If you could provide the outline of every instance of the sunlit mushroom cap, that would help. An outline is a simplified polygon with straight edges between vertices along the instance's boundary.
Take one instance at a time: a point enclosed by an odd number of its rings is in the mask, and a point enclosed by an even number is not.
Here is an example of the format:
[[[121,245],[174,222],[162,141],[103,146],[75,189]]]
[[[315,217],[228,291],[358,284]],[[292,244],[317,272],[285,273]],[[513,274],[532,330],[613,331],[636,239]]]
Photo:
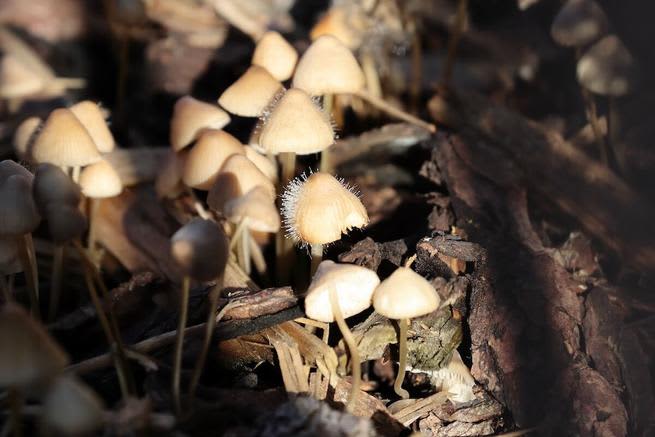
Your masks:
[[[331,35],[335,37],[346,46],[352,50],[356,49],[362,42],[360,34],[361,29],[352,29],[352,20],[347,21],[346,14],[343,8],[333,6],[326,12],[312,28],[310,34],[311,41],[313,41],[324,35]]]
[[[263,124],[259,138],[259,145],[269,153],[275,154],[290,152],[302,155],[320,152],[334,143],[334,133],[328,118],[323,112],[311,99],[305,92],[299,89],[289,89],[280,99],[266,118],[262,120]]]
[[[264,68],[269,71],[272,76],[279,81],[284,81],[290,78],[292,74],[298,58],[298,55],[294,47],[289,44],[278,32],[272,31],[268,31],[258,41],[254,51],[251,63]]]
[[[606,15],[595,0],[568,0],[556,15],[551,27],[551,34],[554,40],[560,45],[570,47],[581,47],[591,43],[598,39],[606,32],[608,25]]]
[[[100,160],[100,154],[92,138],[84,126],[74,114],[68,109],[61,108],[52,111],[34,142],[31,152],[33,159],[39,163],[50,163],[60,166],[76,167],[88,165]]]
[[[348,264],[338,264],[326,259],[320,263],[309,287],[305,302],[305,312],[309,318],[327,323],[334,321],[334,315],[329,296],[330,287],[334,287],[337,294],[337,299],[344,318],[358,314],[371,306],[372,296],[380,281],[376,273],[364,267]]]
[[[476,398],[472,390],[475,384],[475,380],[472,376],[468,367],[464,364],[458,351],[454,350],[451,358],[448,364],[444,367],[430,373],[430,380],[439,390],[448,392],[448,399],[454,402],[458,402],[462,403],[469,402]]]
[[[255,231],[273,233],[277,232],[280,227],[280,218],[276,207],[270,196],[270,194],[263,186],[257,186],[244,195],[227,201],[224,206],[224,213],[227,219],[234,223],[238,223],[247,218],[248,229]]]
[[[23,271],[22,266],[20,262],[17,243],[15,238],[0,238],[0,274],[7,275],[18,273]]]
[[[51,164],[45,163],[38,166],[34,175],[33,190],[34,201],[42,215],[50,205],[60,205],[77,206],[81,199],[81,192],[79,186],[72,181],[69,176],[58,167]]]
[[[5,236],[16,236],[25,234],[33,231],[38,226],[40,219],[32,194],[32,182],[33,176],[23,168],[12,161],[3,161],[0,165],[0,235]],[[25,171],[29,176],[25,175]]]
[[[87,130],[94,141],[99,152],[104,153],[109,153],[115,148],[115,140],[108,126],[103,113],[98,104],[91,101],[87,100],[77,103],[69,108],[72,113],[77,117]]]
[[[218,101],[221,106],[228,111],[234,114],[245,117],[259,117],[264,110],[275,96],[283,90],[281,83],[277,80],[264,68],[259,66],[253,65],[235,82],[223,92]]]
[[[123,186],[120,177],[114,168],[106,160],[102,160],[85,168],[81,173],[79,179],[79,184],[84,195],[91,198],[107,198],[119,195],[123,191]]]
[[[206,281],[216,278],[223,273],[227,262],[229,247],[227,238],[222,228],[212,221],[198,218],[194,218],[175,233],[171,238],[171,252],[172,256],[184,274],[188,275],[197,280]]]
[[[368,224],[369,220],[366,210],[353,189],[329,174],[318,172],[306,177],[297,178],[289,183],[282,196],[282,212],[285,228],[289,237],[296,241],[311,244],[326,244],[339,240],[342,234],[354,228],[361,228]]]
[[[240,197],[244,195],[257,186],[261,186],[268,195],[270,200],[274,202],[275,196],[275,188],[271,181],[247,158],[243,155],[232,155],[225,162],[220,172],[208,194],[207,202],[211,209],[218,212],[224,212],[225,203],[230,200]]]
[[[199,136],[202,130],[206,128],[217,129],[221,129],[230,122],[230,117],[225,111],[221,110],[218,106],[200,101],[190,96],[183,96],[176,102],[171,123],[170,141],[174,150],[178,151],[187,146]]]
[[[352,52],[342,43],[332,35],[324,35],[314,41],[300,59],[293,80],[293,86],[301,89],[311,95],[350,93],[361,91],[365,85],[365,79],[363,73]]]
[[[55,204],[50,204],[44,212],[43,216],[47,223],[50,236],[53,242],[58,243],[65,243],[81,236],[87,230],[87,219],[77,206],[63,204],[59,205]]]
[[[68,358],[65,353],[48,334],[42,325],[29,316],[19,305],[7,302],[0,310],[0,387],[18,387],[23,388],[43,383],[60,374],[68,363]]]
[[[43,412],[41,418],[45,426],[59,435],[70,436],[87,435],[100,428],[103,424],[103,403],[97,394],[73,376],[61,376],[50,385],[43,401]]]
[[[197,142],[190,150],[185,160],[182,179],[184,183],[190,187],[202,190],[209,190],[214,182],[220,170],[227,158],[235,154],[244,154],[243,145],[234,137],[228,133],[221,130],[208,129],[203,131]]]
[[[386,317],[397,320],[418,317],[431,313],[439,307],[440,297],[432,285],[424,278],[407,267],[399,267],[376,288],[373,298],[373,305],[376,311]]]
[[[596,94],[612,96],[621,96],[630,93],[635,85],[637,72],[634,60],[619,38],[614,35],[610,35],[605,37],[591,47],[579,60],[577,66],[577,73],[578,81],[587,89]]]
[[[31,146],[35,138],[42,121],[39,117],[30,117],[21,122],[15,131],[13,139],[13,145],[14,151],[19,158],[25,160],[31,160]]]
[[[9,54],[5,54],[0,61],[0,98],[10,99],[30,96],[39,93],[45,85],[43,78],[29,68],[13,55]]]
[[[275,184],[277,183],[278,179],[278,172],[276,164],[272,160],[267,157],[256,151],[254,147],[248,145],[244,146],[245,156],[263,173]]]
[[[155,181],[155,192],[159,198],[174,198],[180,195],[184,189],[182,182],[182,175],[188,151],[184,150],[177,152],[170,150],[164,161]]]

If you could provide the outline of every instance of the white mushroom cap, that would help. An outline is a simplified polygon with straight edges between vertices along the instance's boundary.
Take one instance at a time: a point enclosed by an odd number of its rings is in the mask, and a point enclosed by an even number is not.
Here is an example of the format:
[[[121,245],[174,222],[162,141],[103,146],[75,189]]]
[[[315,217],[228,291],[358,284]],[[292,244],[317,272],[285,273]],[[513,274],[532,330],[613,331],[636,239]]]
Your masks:
[[[86,167],[80,174],[79,184],[85,197],[96,198],[106,198],[118,196],[123,191],[123,186],[120,177],[114,168],[105,159]]]
[[[273,31],[268,31],[258,41],[254,51],[251,63],[264,68],[270,72],[273,77],[279,81],[284,81],[290,78],[293,73],[298,57],[296,50],[277,32]]]
[[[276,163],[272,160],[258,152],[254,147],[248,145],[244,147],[245,156],[264,174],[275,184],[278,182],[278,171]]]
[[[253,65],[235,82],[223,92],[218,101],[221,106],[228,111],[234,114],[245,117],[259,117],[276,95],[282,91],[283,87],[265,68]]]
[[[338,264],[326,259],[320,263],[309,287],[305,302],[305,312],[309,318],[324,322],[334,322],[334,315],[330,302],[329,295],[330,287],[335,287],[340,308],[344,318],[355,315],[370,307],[373,294],[380,281],[376,273],[366,268],[350,264]]]
[[[602,39],[591,47],[579,60],[577,66],[577,73],[578,81],[586,88],[592,92],[600,95],[619,96],[627,94],[633,90],[635,86],[637,73],[633,57],[618,37],[614,35],[609,35]]]
[[[378,286],[373,297],[373,305],[376,311],[386,317],[397,320],[418,317],[428,314],[438,309],[440,302],[440,297],[432,285],[424,278],[407,267],[400,267]]]
[[[440,369],[428,372],[432,384],[436,386],[439,391],[448,391],[448,399],[454,402],[458,402],[462,403],[469,402],[475,399],[473,389],[475,381],[466,365],[464,364],[458,351],[454,350],[448,365]],[[423,371],[419,369],[414,369],[415,374]]]
[[[87,100],[77,103],[69,108],[72,113],[77,117],[87,130],[96,145],[99,152],[104,153],[110,153],[115,147],[115,140],[108,126],[103,113],[98,104],[91,101]]]
[[[239,223],[242,219],[247,219],[248,229],[261,232],[274,233],[278,231],[280,227],[280,217],[276,207],[270,196],[270,194],[263,186],[256,186],[244,195],[230,200],[225,203],[224,209],[224,213],[228,220],[234,223]]]
[[[187,186],[198,189],[208,191],[215,181],[218,174],[226,160],[231,156],[235,154],[244,154],[243,145],[234,137],[228,133],[221,130],[208,129],[203,131],[196,144],[192,147],[185,160],[182,177],[183,181]]]
[[[45,84],[43,78],[33,71],[15,56],[11,54],[5,54],[0,61],[0,98],[4,98],[8,99],[15,98],[21,98],[37,94],[44,88]]]
[[[189,145],[200,135],[202,130],[206,128],[217,129],[221,129],[227,125],[230,121],[230,116],[218,106],[200,101],[190,96],[184,96],[177,101],[174,107],[173,117],[171,121],[170,138],[171,145],[175,151],[179,151]]]
[[[72,376],[61,376],[50,386],[43,401],[43,412],[41,417],[47,428],[61,435],[70,436],[86,435],[100,428],[103,424],[103,404],[100,398],[89,388]]]

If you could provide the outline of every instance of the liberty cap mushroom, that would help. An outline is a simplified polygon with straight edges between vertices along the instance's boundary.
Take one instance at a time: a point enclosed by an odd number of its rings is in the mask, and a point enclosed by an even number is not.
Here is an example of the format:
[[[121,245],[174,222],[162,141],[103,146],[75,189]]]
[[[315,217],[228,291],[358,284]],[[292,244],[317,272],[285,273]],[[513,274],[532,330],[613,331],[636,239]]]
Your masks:
[[[190,96],[184,96],[177,101],[174,107],[173,116],[171,121],[170,136],[171,145],[175,151],[179,151],[191,144],[200,134],[204,128],[221,129],[227,125],[230,121],[230,116],[224,111],[217,106],[197,100]]]
[[[280,82],[273,77],[265,68],[259,66],[253,65],[235,82],[223,92],[217,102],[229,112],[244,117],[259,117],[278,93],[283,92],[283,87]]]
[[[296,51],[278,32],[272,31],[268,31],[257,42],[253,55],[251,63],[264,68],[269,71],[272,76],[279,81],[284,81],[290,78],[296,65],[298,55]]]
[[[104,153],[110,153],[115,147],[115,140],[106,122],[105,117],[98,104],[89,100],[85,100],[75,104],[68,109],[75,115],[88,131],[96,146],[99,152]]]
[[[65,375],[56,379],[46,392],[43,402],[43,412],[41,418],[44,424],[49,430],[65,436],[74,436],[87,435],[97,430],[103,425],[104,419],[102,400],[87,386],[73,376]]]
[[[189,152],[185,160],[182,177],[184,183],[189,187],[207,191],[211,188],[215,181],[218,174],[226,160],[232,155],[245,153],[243,146],[237,139],[228,133],[221,130],[208,129],[203,131],[199,139]]]
[[[373,296],[373,305],[376,311],[384,316],[398,321],[400,329],[399,336],[399,368],[394,387],[395,392],[403,399],[409,398],[409,394],[402,386],[407,365],[407,330],[410,319],[428,314],[438,309],[440,302],[440,298],[433,286],[424,278],[407,267],[399,267],[377,287]]]

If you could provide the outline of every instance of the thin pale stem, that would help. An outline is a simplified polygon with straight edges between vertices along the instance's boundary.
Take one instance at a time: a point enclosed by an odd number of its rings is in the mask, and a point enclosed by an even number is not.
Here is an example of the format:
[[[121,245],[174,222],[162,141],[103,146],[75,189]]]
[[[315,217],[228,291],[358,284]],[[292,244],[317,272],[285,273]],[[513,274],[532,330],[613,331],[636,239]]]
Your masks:
[[[14,437],[22,437],[23,433],[22,424],[22,405],[23,401],[20,392],[15,388],[9,388],[8,393],[9,402],[10,406],[11,427],[12,431]]]
[[[311,250],[311,268],[310,273],[312,277],[317,269],[323,258],[323,244],[310,244]]]
[[[191,198],[193,203],[194,208],[197,214],[202,218],[206,220],[213,220],[211,213],[206,209],[202,203],[198,198],[192,188],[185,186],[187,192]]]
[[[237,246],[238,242],[239,244],[241,234],[243,233],[246,228],[247,223],[247,219],[244,218],[238,223],[231,237],[229,247],[230,251],[234,251]]]
[[[190,277],[186,275],[183,279],[180,302],[180,311],[176,336],[173,367],[172,390],[174,405],[176,413],[180,415],[182,411],[181,408],[180,385],[184,335],[187,320],[188,310],[188,304],[190,289]]]
[[[243,265],[244,272],[248,275],[250,275],[252,270],[250,243],[251,238],[250,233],[247,228],[242,234],[241,238],[241,242],[243,254],[243,258],[244,266]]]
[[[353,412],[361,383],[361,369],[360,358],[356,342],[349,328],[344,319],[339,305],[336,288],[332,284],[329,289],[329,295],[330,303],[334,317],[350,353],[350,358],[352,374],[352,382],[350,395],[346,404],[346,410],[351,413]]]
[[[290,272],[294,257],[293,246],[285,237],[284,230],[282,227],[276,235],[276,278],[279,284],[289,284]],[[281,166],[280,191],[292,180],[295,174],[295,169],[296,157],[294,153],[280,153],[278,157]]]
[[[401,319],[398,321],[399,327],[399,337],[398,341],[399,347],[399,366],[398,371],[394,385],[394,391],[403,399],[409,398],[409,394],[406,390],[402,389],[402,385],[405,376],[407,364],[407,335],[409,319]]]
[[[41,319],[39,300],[38,277],[37,266],[31,254],[34,250],[31,235],[29,233],[17,238],[17,242],[20,259],[28,289],[30,299],[32,315],[39,320]]]
[[[604,137],[598,116],[597,108],[594,96],[582,86],[581,90],[586,109],[586,114],[597,143],[601,161],[605,166],[609,166],[609,157],[610,153],[608,144]]]
[[[73,168],[72,166],[71,176],[72,180],[76,183],[79,183],[79,179],[81,168],[80,166],[74,166]]]
[[[60,299],[61,287],[62,271],[64,255],[64,244],[55,244],[53,251],[53,261],[50,288],[48,320],[51,321],[55,320],[58,311],[58,307]]]
[[[383,99],[372,95],[363,90],[353,94],[392,116],[425,129],[432,133],[436,132],[436,126],[430,123],[424,121],[390,104]]]
[[[442,84],[447,87],[450,83],[452,78],[459,42],[466,28],[467,18],[468,0],[459,0],[456,18],[455,26],[448,42],[447,56],[444,67],[442,79]]]
[[[267,268],[266,262],[260,247],[255,240],[251,237],[249,237],[249,243],[251,258],[253,262],[258,273],[262,275],[266,272]]]
[[[323,110],[326,115],[333,121],[335,120],[333,114],[335,107],[335,95],[331,94],[327,94],[323,96]],[[321,172],[331,173],[330,152],[330,146],[321,152],[319,168]]]

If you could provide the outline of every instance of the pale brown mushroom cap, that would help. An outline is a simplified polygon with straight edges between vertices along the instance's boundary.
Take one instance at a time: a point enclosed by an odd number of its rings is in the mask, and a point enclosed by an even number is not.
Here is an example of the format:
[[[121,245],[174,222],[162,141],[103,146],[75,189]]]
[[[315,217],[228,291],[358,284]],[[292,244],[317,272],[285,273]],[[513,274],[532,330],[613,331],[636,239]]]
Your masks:
[[[208,281],[221,275],[226,267],[229,249],[229,243],[222,228],[212,221],[199,218],[194,218],[175,233],[171,238],[171,252],[172,256],[184,274],[201,281]]]
[[[68,358],[65,353],[48,334],[44,327],[28,315],[18,304],[6,303],[0,310],[0,387],[12,387],[27,388],[33,385],[39,385],[62,373],[68,362]]]
[[[298,59],[298,55],[294,47],[289,44],[278,32],[272,31],[267,31],[259,40],[256,45],[253,55],[251,63],[264,68],[269,71],[272,76],[279,81],[284,81],[290,78],[296,65]]]
[[[13,145],[14,151],[19,158],[25,160],[31,160],[31,146],[37,134],[39,126],[41,125],[42,121],[39,117],[30,117],[22,121],[19,126],[16,128],[13,139]]]
[[[319,20],[312,28],[310,32],[310,38],[313,41],[324,35],[331,35],[336,38],[351,50],[358,48],[361,44],[362,40],[361,35],[363,29],[359,25],[357,29],[352,27],[352,21],[347,21],[345,8],[332,6]]]
[[[327,323],[334,322],[334,314],[329,297],[330,287],[334,287],[337,294],[337,298],[343,317],[347,318],[360,313],[370,307],[373,294],[380,281],[376,273],[364,267],[350,264],[338,264],[326,259],[320,263],[308,289],[308,293],[305,299],[305,312],[309,318]]]
[[[272,202],[275,198],[275,188],[271,181],[247,158],[242,155],[232,155],[225,162],[207,196],[207,202],[211,209],[218,212],[224,212],[225,203],[230,200],[244,195],[257,186],[262,186]]]
[[[115,140],[106,122],[105,117],[98,104],[89,100],[85,100],[74,105],[69,108],[72,113],[76,116],[88,131],[97,148],[100,153],[110,153],[115,147]]]
[[[123,186],[120,177],[114,168],[105,159],[84,168],[80,175],[79,182],[82,192],[86,197],[93,198],[106,198],[118,196],[123,191]]]
[[[14,174],[0,180],[0,236],[17,236],[26,234],[35,230],[40,222],[40,218],[32,195],[32,183],[31,176],[28,178],[20,174]]]
[[[197,142],[190,150],[185,160],[182,177],[183,181],[187,186],[201,190],[209,191],[224,163],[229,157],[235,154],[244,154],[243,145],[234,137],[228,133],[220,130],[208,129],[203,131]]]
[[[218,106],[200,101],[190,96],[183,96],[176,102],[171,123],[170,141],[174,150],[178,151],[186,147],[194,141],[200,135],[202,130],[206,128],[217,129],[221,129],[227,125],[230,121],[230,116],[225,111],[221,110]]]
[[[373,296],[373,305],[376,311],[385,317],[396,320],[413,318],[428,314],[438,309],[440,302],[440,297],[432,285],[424,278],[407,267],[399,267],[377,287]]]
[[[276,163],[267,157],[258,152],[255,148],[249,145],[244,146],[245,156],[263,173],[275,184],[277,183],[278,179],[278,171]]]
[[[253,65],[235,82],[223,92],[218,101],[221,106],[229,112],[244,117],[259,117],[276,95],[283,90],[282,84],[277,80],[264,68],[259,66]]]
[[[312,174],[305,179],[298,178],[289,183],[282,195],[282,213],[288,237],[305,244],[326,244],[339,240],[342,234],[354,228],[361,228],[368,224],[369,220],[366,210],[357,195],[348,187],[331,175],[321,172]]]
[[[19,256],[17,243],[15,238],[0,238],[0,274],[9,275],[21,272],[23,271]]]
[[[41,418],[45,426],[50,430],[65,436],[75,436],[86,435],[100,428],[104,423],[103,404],[99,396],[75,377],[67,375],[58,378],[49,387],[43,401],[43,410]]]
[[[64,167],[79,167],[95,163],[101,159],[99,152],[92,138],[84,126],[69,109],[60,108],[52,111],[34,142],[31,153],[34,160],[39,163],[50,163]]]
[[[334,133],[328,118],[323,112],[311,99],[308,94],[299,89],[289,89],[279,100],[268,117],[264,119],[259,138],[259,145],[269,153],[275,154],[290,152],[302,155],[317,153],[327,148],[334,143]]]
[[[164,161],[155,181],[155,192],[159,198],[174,198],[180,195],[184,190],[184,186],[182,183],[182,175],[188,151],[184,150],[177,152],[171,150]]]
[[[608,25],[607,18],[601,7],[593,0],[568,0],[555,17],[551,27],[551,36],[558,44],[568,47],[583,47],[593,42],[599,38],[607,31]]]
[[[45,84],[43,78],[29,68],[13,55],[9,54],[5,54],[0,61],[0,98],[10,99],[26,97],[37,94],[44,88]]]
[[[87,229],[88,223],[86,218],[77,205],[55,204],[50,204],[44,212],[43,216],[47,223],[50,236],[53,242],[60,244],[70,241],[81,236]]]
[[[613,34],[605,37],[592,46],[579,60],[577,66],[577,77],[580,84],[592,92],[598,94],[618,97],[627,94],[633,90],[637,80],[637,71],[634,59],[627,49],[618,37]]]
[[[51,205],[60,205],[77,206],[81,199],[81,192],[80,187],[71,180],[69,176],[58,167],[51,164],[45,163],[38,166],[35,173],[32,189],[34,200],[40,212],[44,214],[46,209]]]
[[[278,211],[267,190],[261,186],[256,186],[244,195],[227,201],[224,206],[224,213],[227,219],[234,223],[238,223],[247,218],[248,229],[261,232],[276,233],[280,227],[280,217]]]
[[[324,35],[315,40],[303,55],[298,63],[293,80],[293,86],[299,88],[312,95],[355,93],[365,88],[364,74],[351,51],[333,35]]]

